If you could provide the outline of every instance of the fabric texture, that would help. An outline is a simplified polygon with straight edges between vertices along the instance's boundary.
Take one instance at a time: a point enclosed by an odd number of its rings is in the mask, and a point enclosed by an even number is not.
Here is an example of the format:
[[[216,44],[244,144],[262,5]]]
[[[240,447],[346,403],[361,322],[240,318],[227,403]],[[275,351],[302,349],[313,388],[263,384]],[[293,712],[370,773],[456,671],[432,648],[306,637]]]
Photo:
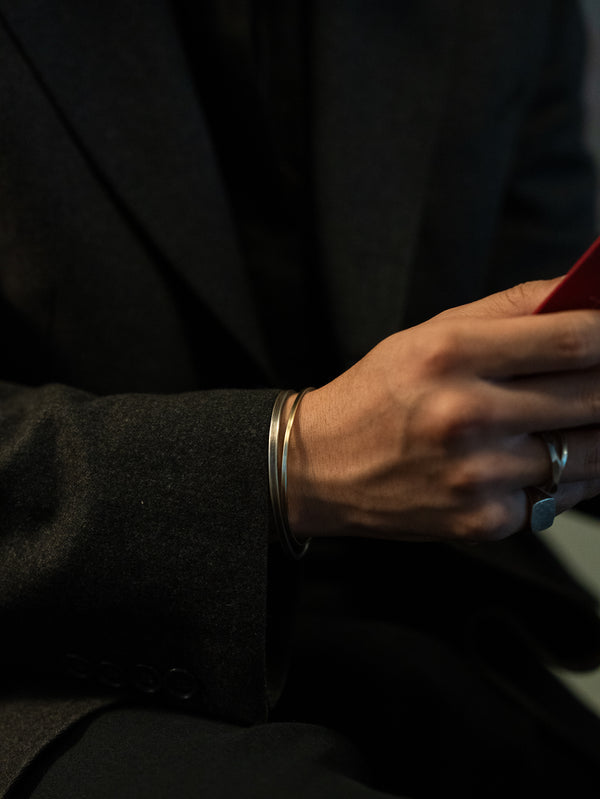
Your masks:
[[[595,602],[533,536],[472,548],[355,542],[319,542],[298,571],[272,545],[266,452],[271,407],[278,390],[311,373],[324,380],[346,368],[383,337],[449,306],[521,280],[564,272],[594,237],[593,174],[581,138],[582,37],[576,3],[564,0],[476,2],[360,0],[311,4],[307,58],[311,219],[315,260],[306,288],[327,311],[332,348],[278,349],[267,345],[270,307],[254,293],[241,225],[176,18],[164,0],[78,3],[73,0],[0,0],[0,325],[4,345],[0,351],[0,616],[3,632],[0,710],[0,795],[52,797],[77,784],[79,796],[135,796],[132,781],[157,796],[228,795],[326,796],[456,796],[530,795],[536,777],[559,785],[574,774],[584,787],[598,769],[598,722],[551,678],[547,665],[589,668],[600,663],[600,635]],[[278,249],[264,269],[286,271],[286,259]],[[478,767],[460,753],[476,750]]]

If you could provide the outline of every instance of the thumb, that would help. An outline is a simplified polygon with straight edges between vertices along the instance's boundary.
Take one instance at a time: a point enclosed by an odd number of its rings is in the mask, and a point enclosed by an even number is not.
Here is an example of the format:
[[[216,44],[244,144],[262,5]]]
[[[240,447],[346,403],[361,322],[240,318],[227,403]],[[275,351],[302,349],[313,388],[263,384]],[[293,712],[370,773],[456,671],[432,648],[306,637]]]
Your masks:
[[[548,280],[538,280],[519,284],[508,289],[490,295],[477,301],[451,309],[441,315],[482,318],[508,318],[532,314],[562,279],[562,276]]]

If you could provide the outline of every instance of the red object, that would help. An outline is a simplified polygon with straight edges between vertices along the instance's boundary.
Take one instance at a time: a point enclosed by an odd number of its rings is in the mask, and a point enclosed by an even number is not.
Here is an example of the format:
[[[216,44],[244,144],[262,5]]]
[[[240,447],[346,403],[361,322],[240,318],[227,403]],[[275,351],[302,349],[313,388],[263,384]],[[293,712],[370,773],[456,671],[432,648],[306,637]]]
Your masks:
[[[572,267],[559,284],[538,307],[534,313],[542,313],[580,309],[600,308],[600,236]]]

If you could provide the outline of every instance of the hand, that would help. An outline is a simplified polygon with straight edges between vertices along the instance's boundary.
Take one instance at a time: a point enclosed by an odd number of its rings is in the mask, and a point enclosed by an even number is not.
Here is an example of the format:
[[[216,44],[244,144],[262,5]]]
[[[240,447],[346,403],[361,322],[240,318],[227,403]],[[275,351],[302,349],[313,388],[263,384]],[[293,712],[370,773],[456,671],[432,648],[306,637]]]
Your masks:
[[[418,326],[390,336],[334,381],[305,396],[294,423],[289,456],[289,520],[295,536],[348,535],[403,539],[500,539],[526,527],[528,514],[525,488],[549,482],[550,464],[547,449],[536,433],[553,429],[566,432],[570,455],[556,498],[558,512],[600,492],[600,311],[579,311],[540,315],[531,314],[557,281],[532,282],[446,312]]]

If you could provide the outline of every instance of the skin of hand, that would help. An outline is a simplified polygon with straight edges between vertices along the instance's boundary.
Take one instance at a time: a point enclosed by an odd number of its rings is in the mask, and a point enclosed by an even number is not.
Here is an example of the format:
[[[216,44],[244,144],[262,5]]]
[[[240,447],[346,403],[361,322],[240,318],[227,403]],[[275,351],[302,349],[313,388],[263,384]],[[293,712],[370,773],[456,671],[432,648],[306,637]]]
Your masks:
[[[527,526],[528,504],[524,488],[548,483],[551,469],[547,448],[536,433],[558,429],[566,433],[570,456],[555,498],[558,513],[600,492],[600,311],[574,311],[537,315],[532,313],[557,283],[560,279],[523,284],[470,304],[446,311],[421,325],[390,335],[341,376],[305,396],[294,421],[288,461],[288,507],[290,526],[295,536],[359,536],[405,540],[498,540]]]

